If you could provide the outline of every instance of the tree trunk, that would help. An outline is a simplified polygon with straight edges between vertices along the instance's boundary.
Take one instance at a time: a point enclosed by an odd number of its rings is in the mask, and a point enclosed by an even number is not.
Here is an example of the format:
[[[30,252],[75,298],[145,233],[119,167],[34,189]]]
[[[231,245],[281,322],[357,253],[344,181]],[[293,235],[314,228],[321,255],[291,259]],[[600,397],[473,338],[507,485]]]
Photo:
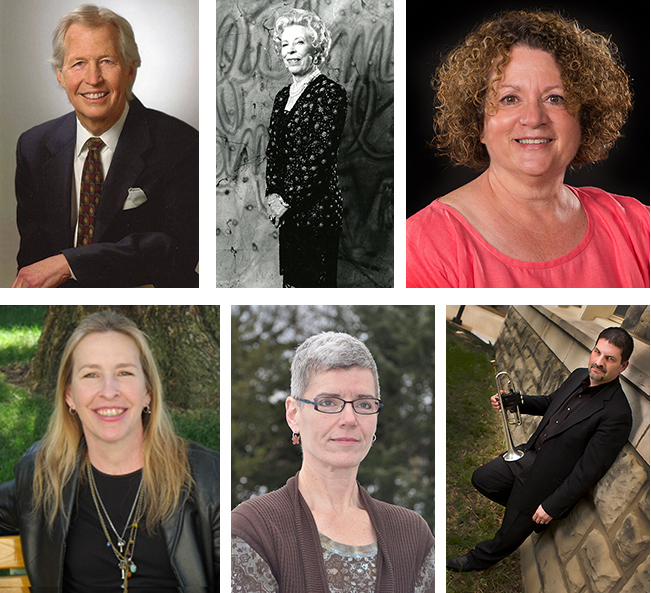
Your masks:
[[[176,407],[219,409],[219,306],[81,306],[70,306],[49,306],[46,313],[42,332],[30,370],[29,377],[35,392],[43,397],[53,397],[60,360],[67,340],[81,319],[89,314],[102,309],[113,309],[132,319],[148,336],[151,348],[160,370],[166,401]]]

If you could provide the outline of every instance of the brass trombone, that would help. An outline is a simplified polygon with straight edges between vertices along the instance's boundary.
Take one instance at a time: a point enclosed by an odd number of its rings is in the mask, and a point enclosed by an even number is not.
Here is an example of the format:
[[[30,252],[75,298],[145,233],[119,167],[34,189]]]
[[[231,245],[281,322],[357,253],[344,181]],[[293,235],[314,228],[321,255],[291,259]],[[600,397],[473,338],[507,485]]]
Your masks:
[[[514,461],[520,459],[524,454],[524,452],[517,450],[514,445],[509,426],[514,425],[520,426],[522,422],[518,403],[522,402],[522,395],[519,391],[515,391],[510,377],[508,373],[504,371],[498,373],[496,367],[496,360],[491,360],[495,373],[495,379],[500,408],[503,421],[503,426],[507,443],[507,450],[503,455],[504,461]],[[508,412],[506,407],[512,407],[514,411]]]

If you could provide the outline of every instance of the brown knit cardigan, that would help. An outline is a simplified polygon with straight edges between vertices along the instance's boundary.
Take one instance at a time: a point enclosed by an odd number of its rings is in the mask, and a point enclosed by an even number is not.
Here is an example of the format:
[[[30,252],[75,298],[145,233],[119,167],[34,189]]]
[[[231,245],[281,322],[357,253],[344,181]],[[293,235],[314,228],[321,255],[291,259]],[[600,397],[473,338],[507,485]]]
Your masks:
[[[295,475],[279,490],[249,500],[241,504],[231,512],[232,535],[239,537],[251,546],[269,565],[278,584],[280,593],[329,593],[328,585],[319,533],[311,512],[298,489],[298,479]],[[376,593],[413,593],[417,576],[424,560],[435,542],[426,521],[415,512],[393,505],[375,500],[358,484],[360,496],[368,513],[377,537],[377,576]]]

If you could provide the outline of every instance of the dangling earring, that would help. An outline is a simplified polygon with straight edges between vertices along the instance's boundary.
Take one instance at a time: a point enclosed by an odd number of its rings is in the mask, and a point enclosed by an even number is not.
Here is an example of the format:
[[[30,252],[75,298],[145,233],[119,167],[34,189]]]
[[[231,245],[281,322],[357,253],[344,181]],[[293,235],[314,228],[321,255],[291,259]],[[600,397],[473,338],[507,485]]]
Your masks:
[[[77,413],[75,409],[71,406],[69,406],[68,411],[71,416],[75,416]]]
[[[293,431],[292,436],[292,444],[294,445],[298,445],[300,442],[300,434],[294,433]]]

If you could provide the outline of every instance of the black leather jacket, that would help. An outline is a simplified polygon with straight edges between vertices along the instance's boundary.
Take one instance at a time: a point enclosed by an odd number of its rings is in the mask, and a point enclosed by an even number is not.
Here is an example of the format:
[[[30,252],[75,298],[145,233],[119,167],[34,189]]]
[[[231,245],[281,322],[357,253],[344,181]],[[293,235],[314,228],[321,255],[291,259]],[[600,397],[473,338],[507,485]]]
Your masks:
[[[189,459],[195,486],[185,502],[162,527],[173,571],[176,577],[179,591],[187,593],[211,593],[219,588],[219,458],[216,452],[192,443],[189,448]],[[35,443],[17,464],[15,470],[15,480],[0,485],[0,535],[20,535],[32,593],[52,593],[62,591],[63,569],[66,539],[78,485],[79,466],[64,488],[64,501],[65,513],[60,513],[51,532],[47,527],[43,512],[32,513],[32,498],[35,455],[41,443]]]

